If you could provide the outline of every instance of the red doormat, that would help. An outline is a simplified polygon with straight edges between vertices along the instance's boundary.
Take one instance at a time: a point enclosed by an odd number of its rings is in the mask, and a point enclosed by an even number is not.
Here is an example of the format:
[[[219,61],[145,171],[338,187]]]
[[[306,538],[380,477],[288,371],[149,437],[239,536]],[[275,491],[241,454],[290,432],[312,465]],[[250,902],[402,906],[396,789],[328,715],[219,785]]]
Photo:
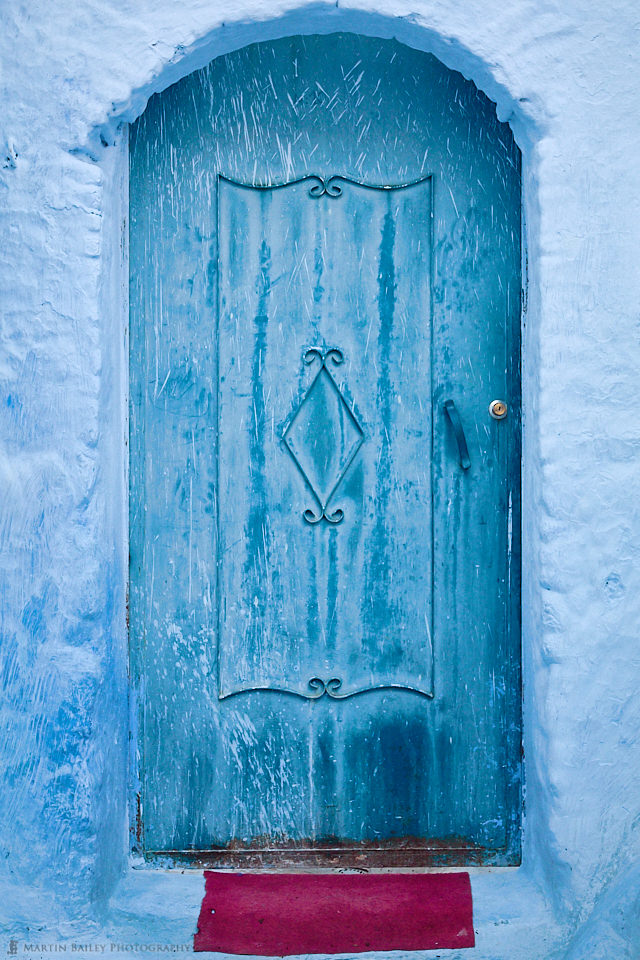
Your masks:
[[[469,873],[333,875],[245,874],[205,872],[205,890],[193,950],[248,955],[278,956],[400,950],[449,949],[475,946]]]

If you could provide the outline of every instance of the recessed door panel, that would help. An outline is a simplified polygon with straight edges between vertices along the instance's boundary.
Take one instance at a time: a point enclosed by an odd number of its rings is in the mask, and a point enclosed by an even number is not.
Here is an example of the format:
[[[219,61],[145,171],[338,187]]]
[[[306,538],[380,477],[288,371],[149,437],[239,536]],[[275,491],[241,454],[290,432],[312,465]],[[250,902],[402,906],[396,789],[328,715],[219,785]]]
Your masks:
[[[219,354],[218,541],[220,554],[219,697],[251,689],[285,690],[303,697],[346,697],[371,688],[406,688],[432,695],[431,599],[432,575],[430,237],[430,181],[384,190],[346,180],[323,181],[310,177],[287,185],[254,188],[221,179],[218,186],[219,232]]]
[[[152,99],[131,134],[131,545],[130,624],[134,694],[138,704],[139,845],[147,856],[165,853],[216,864],[302,863],[379,865],[518,862],[520,829],[519,432],[520,199],[519,152],[491,103],[470,83],[431,57],[391,41],[339,34],[260,43],[220,58]],[[506,416],[496,420],[488,408],[495,399],[506,403]]]

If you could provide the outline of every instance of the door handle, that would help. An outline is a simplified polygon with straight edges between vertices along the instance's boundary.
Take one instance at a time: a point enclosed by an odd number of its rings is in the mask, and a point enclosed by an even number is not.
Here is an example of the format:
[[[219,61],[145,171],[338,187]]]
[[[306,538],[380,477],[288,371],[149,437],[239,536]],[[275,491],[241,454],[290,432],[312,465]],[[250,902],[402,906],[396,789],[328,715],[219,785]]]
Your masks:
[[[458,446],[460,465],[463,470],[468,470],[471,465],[467,443],[462,423],[453,399],[445,400],[444,409],[453,429]]]

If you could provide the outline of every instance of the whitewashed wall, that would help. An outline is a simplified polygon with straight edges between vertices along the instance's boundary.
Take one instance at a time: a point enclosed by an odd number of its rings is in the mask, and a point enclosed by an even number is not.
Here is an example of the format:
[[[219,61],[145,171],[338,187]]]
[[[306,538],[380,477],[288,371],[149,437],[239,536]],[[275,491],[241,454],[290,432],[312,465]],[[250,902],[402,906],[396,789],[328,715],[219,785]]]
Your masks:
[[[0,702],[1,837],[0,917],[5,935],[24,943],[190,943],[203,886],[200,874],[155,871],[129,862],[127,809],[128,729],[126,661],[126,302],[122,260],[126,150],[123,126],[141,113],[149,96],[236,45],[291,33],[351,30],[398,39],[431,52],[472,79],[497,103],[499,117],[510,121],[524,156],[529,289],[524,352],[525,431],[524,632],[526,756],[526,841],[522,869],[473,872],[478,947],[463,954],[486,960],[631,960],[640,954],[640,274],[640,21],[635,0],[598,4],[590,0],[350,0],[309,4],[255,0],[31,0],[0,11],[0,580],[2,698]]]

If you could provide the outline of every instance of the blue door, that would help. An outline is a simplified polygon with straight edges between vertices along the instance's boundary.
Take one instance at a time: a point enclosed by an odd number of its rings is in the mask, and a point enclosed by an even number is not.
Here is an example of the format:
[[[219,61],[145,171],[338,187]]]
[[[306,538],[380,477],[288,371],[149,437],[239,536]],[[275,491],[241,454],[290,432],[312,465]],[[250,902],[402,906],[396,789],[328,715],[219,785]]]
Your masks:
[[[520,846],[519,407],[520,211],[519,151],[490,103],[475,87],[431,57],[393,42],[348,35],[291,38],[252,46],[223,57],[154,98],[132,130],[130,195],[131,321],[130,619],[132,675],[137,706],[138,846],[148,856],[160,854],[220,865],[518,863]]]

